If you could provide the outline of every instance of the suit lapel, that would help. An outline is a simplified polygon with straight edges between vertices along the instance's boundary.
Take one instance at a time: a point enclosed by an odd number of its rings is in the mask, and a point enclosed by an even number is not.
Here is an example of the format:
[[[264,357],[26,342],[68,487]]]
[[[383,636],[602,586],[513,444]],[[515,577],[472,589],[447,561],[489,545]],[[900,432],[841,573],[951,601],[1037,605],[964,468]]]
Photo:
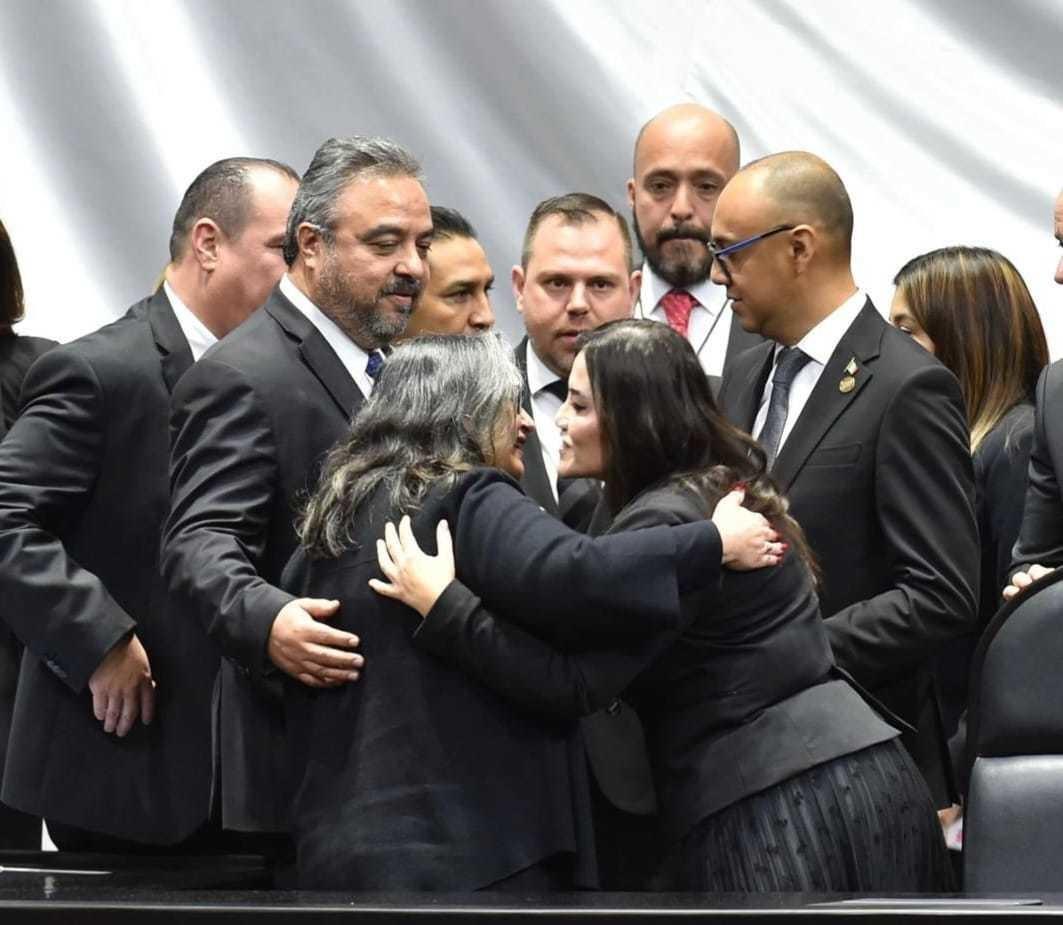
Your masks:
[[[167,389],[171,393],[182,375],[193,363],[193,357],[187,341],[161,285],[147,302],[147,311],[148,321],[159,354],[163,378]]]
[[[765,341],[747,352],[728,375],[726,392],[721,394],[722,411],[734,425],[748,432],[752,431],[764,387],[773,364],[775,342]]]
[[[526,493],[549,513],[558,518],[560,514],[543,460],[543,451],[537,433],[533,430],[526,440],[523,453],[524,475],[521,481]],[[514,356],[523,379],[522,407],[534,421],[531,395],[528,381],[526,360],[527,338],[525,337],[516,348]]]
[[[278,290],[274,290],[264,308],[287,333],[299,342],[298,351],[303,361],[322,385],[347,420],[351,419],[363,400],[362,394],[352,377],[324,337],[307,317],[301,312]]]
[[[873,376],[872,367],[874,359],[879,355],[882,332],[885,324],[869,299],[831,355],[799,417],[779,453],[771,474],[783,492],[787,491],[812,453],[840,415],[857,399]],[[839,388],[848,374],[849,362],[855,363],[854,384],[848,392]]]

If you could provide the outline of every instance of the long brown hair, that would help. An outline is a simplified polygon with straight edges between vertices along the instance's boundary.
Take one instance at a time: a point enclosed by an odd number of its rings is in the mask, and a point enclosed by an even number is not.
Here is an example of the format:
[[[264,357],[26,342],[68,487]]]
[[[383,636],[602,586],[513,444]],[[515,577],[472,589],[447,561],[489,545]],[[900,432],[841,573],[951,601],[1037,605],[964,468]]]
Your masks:
[[[958,378],[965,401],[972,453],[1014,405],[1032,400],[1038,376],[1049,360],[1048,348],[1041,321],[1026,284],[1015,266],[997,251],[981,248],[956,246],[935,250],[911,259],[896,275],[897,295],[903,299],[914,318],[934,343],[936,356]]]
[[[718,411],[708,381],[689,342],[663,323],[631,319],[611,322],[581,336],[579,343],[586,363],[604,450],[606,501],[614,514],[647,488],[671,482],[685,485],[701,495],[712,510],[720,499],[740,483],[745,486],[745,507],[763,514],[816,575],[814,560],[800,527],[788,514],[788,504],[767,474],[765,453],[751,436],[730,424]]]

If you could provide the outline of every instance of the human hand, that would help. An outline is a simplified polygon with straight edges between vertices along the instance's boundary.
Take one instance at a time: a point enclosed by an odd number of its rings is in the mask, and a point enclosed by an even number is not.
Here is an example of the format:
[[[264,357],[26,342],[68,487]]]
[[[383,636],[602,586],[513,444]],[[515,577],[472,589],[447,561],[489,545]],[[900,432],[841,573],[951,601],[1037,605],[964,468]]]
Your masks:
[[[138,717],[146,725],[152,722],[155,705],[155,688],[147,653],[134,633],[114,645],[92,674],[88,683],[93,700],[93,711],[95,718],[103,723],[104,731],[122,737],[128,734]]]
[[[339,601],[301,598],[290,602],[279,611],[271,628],[267,649],[269,658],[278,668],[306,685],[319,688],[332,687],[357,679],[365,661],[361,655],[348,651],[360,645],[358,637],[322,623],[335,615],[339,607]]]
[[[1028,588],[1039,579],[1053,572],[1054,568],[1046,567],[1039,564],[1032,564],[1025,570],[1020,570],[1014,573],[1011,579],[1011,583],[1003,589],[1002,596],[1004,600],[1010,600]]]
[[[734,570],[751,570],[778,564],[788,545],[779,541],[779,536],[764,516],[743,507],[744,491],[737,489],[724,496],[717,504],[711,519],[719,531],[723,549],[722,564]]]
[[[370,587],[379,594],[401,601],[424,617],[456,575],[452,542],[447,521],[442,519],[436,526],[437,556],[428,556],[420,547],[413,533],[409,516],[403,516],[397,532],[393,524],[386,523],[384,540],[377,540],[378,563],[388,582],[372,579],[368,580]]]

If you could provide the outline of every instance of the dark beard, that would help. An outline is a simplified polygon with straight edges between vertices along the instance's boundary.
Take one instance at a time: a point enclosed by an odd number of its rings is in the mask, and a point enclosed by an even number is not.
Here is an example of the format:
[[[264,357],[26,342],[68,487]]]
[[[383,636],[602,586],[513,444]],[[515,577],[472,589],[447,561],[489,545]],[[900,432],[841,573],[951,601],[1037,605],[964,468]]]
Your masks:
[[[691,237],[706,243],[708,237],[696,229],[683,229],[681,234],[671,231],[658,236],[657,246],[653,247],[648,246],[643,237],[634,211],[632,211],[632,224],[638,245],[649,267],[656,275],[675,288],[688,288],[708,280],[712,265],[712,256],[707,252],[702,260],[662,263],[660,245],[666,241],[680,237]]]
[[[319,278],[316,302],[321,310],[343,330],[352,341],[366,351],[386,346],[405,331],[409,317],[416,306],[423,287],[415,280],[399,277],[394,278],[370,299],[355,297],[348,279],[330,262]],[[411,306],[395,315],[383,312],[379,303],[388,296],[396,294],[413,296]]]

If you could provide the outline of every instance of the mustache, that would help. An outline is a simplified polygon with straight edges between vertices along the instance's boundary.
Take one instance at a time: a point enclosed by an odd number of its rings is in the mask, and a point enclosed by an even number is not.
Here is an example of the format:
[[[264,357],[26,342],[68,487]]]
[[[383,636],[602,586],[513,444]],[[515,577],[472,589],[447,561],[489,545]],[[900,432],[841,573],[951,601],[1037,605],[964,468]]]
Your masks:
[[[415,298],[419,296],[423,287],[416,279],[399,277],[386,285],[381,291],[382,295],[386,296],[393,295],[407,296]]]
[[[707,245],[710,238],[708,233],[701,229],[687,225],[678,225],[671,228],[662,229],[658,232],[657,239],[658,246],[670,240],[683,239],[693,239]]]

